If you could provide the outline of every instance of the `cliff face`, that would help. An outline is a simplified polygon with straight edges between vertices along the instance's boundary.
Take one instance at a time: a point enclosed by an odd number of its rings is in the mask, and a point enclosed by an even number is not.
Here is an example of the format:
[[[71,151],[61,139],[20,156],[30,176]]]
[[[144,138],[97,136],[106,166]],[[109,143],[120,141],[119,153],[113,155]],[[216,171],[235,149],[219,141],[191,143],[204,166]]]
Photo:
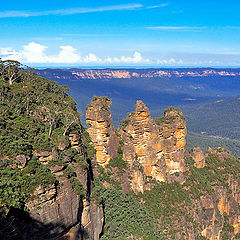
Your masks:
[[[151,117],[148,109],[143,102],[138,101],[136,105],[135,111],[128,115],[127,119],[123,121],[118,131],[123,142],[122,150],[123,152],[123,160],[127,162],[132,179],[131,184],[132,189],[137,192],[142,192],[146,189],[150,188],[147,179],[149,177],[159,182],[168,180],[169,176],[175,173],[184,171],[184,158],[186,129],[185,122],[180,111],[175,109],[166,110],[162,121],[158,124]],[[118,138],[116,135],[112,124],[111,113],[109,108],[111,103],[109,100],[103,97],[98,97],[88,106],[86,114],[86,121],[90,126],[87,131],[93,141],[96,152],[96,159],[97,163],[104,167],[108,165],[109,161],[117,156],[118,144]]]
[[[165,234],[165,239],[200,239],[204,237],[208,239],[230,239],[238,234],[240,229],[239,195],[239,174],[233,175],[234,169],[238,168],[239,162],[233,159],[229,153],[223,149],[210,149],[205,155],[200,148],[196,147],[189,153],[185,151],[186,122],[180,110],[171,107],[164,111],[164,116],[158,119],[152,119],[148,109],[142,101],[138,101],[135,107],[135,111],[131,113],[122,121],[118,130],[120,137],[120,151],[115,148],[117,158],[111,157],[114,161],[98,161],[98,165],[103,166],[102,170],[97,172],[98,180],[102,181],[105,189],[119,188],[128,193],[134,191],[140,198],[140,202],[152,211],[152,215],[157,215],[158,226]],[[95,147],[104,145],[105,149],[111,144],[111,135],[115,136],[110,113],[108,100],[100,98],[92,102],[87,113],[87,122],[91,124],[88,133],[92,136]],[[103,151],[106,156],[107,151]],[[112,201],[106,199],[103,201]]]
[[[94,144],[96,152],[96,159],[97,163],[103,166],[107,165],[109,163],[110,159],[116,157],[118,148],[119,140],[115,133],[112,121],[110,109],[111,101],[103,97],[99,97],[92,101],[90,105],[87,107],[86,116],[86,123],[90,126],[87,130]]]
[[[70,96],[66,94],[67,88],[58,85],[54,82],[42,78],[25,69],[20,63],[12,61],[0,61],[0,93],[1,97],[0,108],[0,214],[16,232],[12,231],[5,237],[5,230],[9,227],[0,227],[0,239],[38,239],[54,239],[61,237],[71,229],[74,234],[73,239],[99,239],[103,224],[103,210],[102,205],[91,202],[91,193],[93,186],[93,177],[91,163],[93,157],[87,142],[87,135],[83,128],[79,119],[80,115],[76,108],[76,104]],[[15,81],[9,81],[9,74],[13,74]],[[15,236],[10,236],[13,232]]]
[[[24,239],[34,238],[35,239],[51,239],[62,235],[67,232],[63,239],[75,240],[73,239],[84,240],[90,239],[93,240],[98,240],[102,230],[104,216],[102,206],[91,202],[90,199],[90,193],[92,186],[92,180],[90,174],[91,169],[88,168],[87,157],[87,149],[83,135],[79,133],[69,134],[69,143],[63,147],[64,143],[59,143],[59,149],[52,152],[44,151],[34,151],[34,155],[37,157],[39,162],[48,166],[51,171],[58,181],[58,185],[45,186],[41,185],[32,193],[31,200],[26,203],[26,207],[30,210],[29,218],[34,222],[43,223],[41,227],[35,227],[33,232],[31,228],[32,223],[28,224],[27,221],[23,227],[24,231]],[[67,168],[72,170],[70,173],[66,171],[66,163],[57,163],[53,164],[50,162],[65,153]],[[81,159],[81,164],[73,160],[72,155],[66,155],[66,151],[76,151],[75,158]],[[82,188],[80,194],[76,189],[73,178],[69,177],[70,175],[74,177],[76,183]]]
[[[180,69],[174,69],[170,70],[162,69],[163,70],[155,69],[141,69],[137,70],[133,69],[109,69],[95,70],[73,69],[65,70],[53,69],[37,70],[37,72],[43,76],[50,79],[56,79],[60,78],[65,79],[80,79],[78,80],[87,79],[120,79],[143,78],[166,77],[173,77],[177,78],[186,77],[195,77],[218,76],[239,76],[240,74],[239,70],[213,69],[188,69],[184,70]]]
[[[185,121],[182,117],[181,112],[175,111],[177,110],[166,111],[162,121],[158,125],[155,120],[150,117],[149,110],[142,101],[137,101],[134,112],[130,113],[124,121],[123,120],[118,131],[123,141],[123,159],[128,162],[132,169],[133,169],[136,164],[140,164],[143,169],[144,175],[151,177],[157,181],[167,181],[169,176],[177,172],[184,172],[184,158],[185,144],[186,130]],[[135,171],[133,178],[132,185],[135,190],[143,192],[144,191],[143,176],[139,171]],[[139,186],[135,187],[137,183]]]

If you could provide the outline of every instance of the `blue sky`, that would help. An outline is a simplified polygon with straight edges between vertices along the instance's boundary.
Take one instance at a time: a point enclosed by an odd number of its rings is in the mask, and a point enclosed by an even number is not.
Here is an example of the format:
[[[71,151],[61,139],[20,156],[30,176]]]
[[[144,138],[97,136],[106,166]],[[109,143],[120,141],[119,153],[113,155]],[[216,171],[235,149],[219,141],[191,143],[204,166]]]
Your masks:
[[[208,0],[194,1],[186,0],[182,1],[178,0],[128,0],[115,1],[103,0],[78,0],[24,1],[6,1],[0,7],[0,57],[16,59],[32,66],[54,65],[63,66],[67,65],[76,66],[157,66],[161,67],[190,66],[240,66],[240,2],[236,0]]]

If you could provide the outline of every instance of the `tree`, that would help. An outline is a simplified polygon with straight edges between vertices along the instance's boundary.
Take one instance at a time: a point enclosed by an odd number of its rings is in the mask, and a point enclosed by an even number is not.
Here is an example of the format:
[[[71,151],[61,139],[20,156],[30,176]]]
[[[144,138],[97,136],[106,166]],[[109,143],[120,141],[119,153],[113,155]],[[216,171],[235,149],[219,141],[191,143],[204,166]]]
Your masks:
[[[29,69],[27,66],[22,64],[17,61],[13,60],[0,60],[0,73],[3,78],[8,81],[9,85],[11,85],[15,82],[21,78],[26,71],[24,70]]]

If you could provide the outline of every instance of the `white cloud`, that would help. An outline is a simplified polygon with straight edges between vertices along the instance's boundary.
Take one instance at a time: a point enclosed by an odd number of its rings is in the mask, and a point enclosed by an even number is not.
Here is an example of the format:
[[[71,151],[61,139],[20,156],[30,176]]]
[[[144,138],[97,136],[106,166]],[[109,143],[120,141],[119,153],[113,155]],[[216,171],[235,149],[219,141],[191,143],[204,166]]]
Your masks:
[[[98,63],[119,64],[124,63],[131,64],[148,63],[152,62],[148,59],[143,58],[140,52],[134,52],[133,56],[121,56],[120,58],[116,57],[108,57],[103,59],[99,57],[93,53],[90,53],[85,56],[81,56],[78,50],[69,45],[67,46],[60,46],[60,50],[57,54],[53,55],[47,55],[46,53],[47,47],[43,45],[33,42],[32,42],[22,47],[24,48],[20,51],[17,51],[11,48],[0,48],[0,54],[3,60],[10,59],[19,61],[25,63],[73,63],[71,64],[77,63],[81,63],[85,64],[90,63]]]
[[[102,7],[94,8],[80,8],[64,9],[60,9],[44,11],[35,12],[31,11],[4,11],[0,12],[0,18],[19,17],[34,17],[38,16],[57,15],[64,15],[81,14],[86,13],[101,12],[110,11],[129,10],[134,10],[143,7],[142,4],[128,4],[124,5],[115,5]]]
[[[77,50],[71,46],[60,46],[60,50],[61,49],[59,53],[55,58],[50,56],[49,58],[48,56],[48,62],[53,63],[51,62],[58,63],[75,63],[81,61],[81,57]]]
[[[151,9],[160,8],[164,7],[168,5],[168,3],[163,3],[165,4],[151,6],[148,6],[147,9]]]
[[[151,62],[150,59],[144,59],[141,54],[142,53],[140,53],[136,51],[136,53],[135,51],[132,57],[121,56],[123,57],[117,58],[118,57],[113,58],[107,57],[104,61],[104,62],[111,63],[127,63],[132,64],[136,63],[134,64],[141,63],[149,63]]]
[[[75,49],[71,46],[60,46],[60,50],[61,49],[57,55],[53,55],[47,56],[46,51],[47,47],[43,45],[33,42],[32,42],[27,45],[23,46],[23,50],[18,52],[10,48],[4,48],[0,49],[0,55],[1,53],[3,59],[10,59],[28,63],[72,63],[76,62],[81,61],[81,57],[77,50]]]
[[[168,59],[161,59],[157,60],[157,64],[162,65],[179,65],[183,64],[183,62],[180,58],[180,60],[173,59],[175,58],[172,58]]]
[[[26,60],[28,62],[43,62],[48,61],[47,57],[45,54],[45,50],[48,48],[45,46],[41,45],[34,42],[32,42],[23,47],[23,51],[18,53],[18,54],[13,57],[16,58],[21,58],[19,59],[15,59],[18,60],[22,61]]]
[[[102,62],[102,59],[95,55],[96,54],[90,53],[82,60],[86,63],[89,63],[94,62],[98,63]]]
[[[1,48],[0,51],[0,55],[12,55],[16,54],[16,51],[11,48]]]

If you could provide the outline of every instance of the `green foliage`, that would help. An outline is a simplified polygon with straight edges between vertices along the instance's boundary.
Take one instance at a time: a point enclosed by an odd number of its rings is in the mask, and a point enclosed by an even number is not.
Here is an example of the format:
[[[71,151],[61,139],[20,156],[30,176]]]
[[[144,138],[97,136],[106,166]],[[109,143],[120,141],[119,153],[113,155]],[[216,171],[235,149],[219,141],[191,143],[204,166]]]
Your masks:
[[[224,214],[224,222],[222,231],[225,233],[230,232],[230,233],[234,232],[234,227],[230,224],[229,223],[229,217],[228,216]]]
[[[48,135],[49,134],[43,133],[39,133],[34,139],[32,146],[33,149],[36,150],[40,151],[44,149],[46,151],[51,151],[54,146],[53,141],[51,139]]]
[[[86,193],[86,192],[83,186],[80,182],[78,178],[77,177],[73,177],[69,179],[71,180],[70,181],[73,189],[76,194],[80,196],[84,196]]]
[[[72,98],[65,93],[69,89],[65,86],[61,86],[52,81],[49,81],[35,74],[26,67],[15,61],[0,61],[0,156],[7,160],[0,160],[0,201],[3,206],[7,208],[13,207],[22,208],[38,185],[42,185],[46,187],[53,184],[57,186],[58,182],[48,167],[58,164],[64,164],[73,159],[77,162],[81,162],[76,155],[79,153],[76,150],[67,148],[63,151],[59,151],[59,157],[54,159],[47,165],[41,164],[37,158],[33,156],[33,150],[42,151],[51,151],[57,148],[59,142],[64,142],[68,147],[68,137],[63,135],[71,131],[80,132],[83,130],[79,119],[80,115],[77,111],[76,104]],[[29,158],[25,167],[21,170],[17,167],[16,156],[22,154]],[[74,175],[70,180],[77,194],[82,194],[82,187]]]
[[[93,143],[87,131],[84,131],[83,134],[86,140],[87,144],[87,155],[89,160],[92,160],[94,158],[96,151],[94,147]]]
[[[129,119],[122,119],[120,123],[120,128],[125,129],[128,125],[130,121]]]
[[[182,114],[182,112],[179,107],[177,107],[169,106],[168,108],[164,110],[164,114],[166,114],[168,112],[174,111],[180,114]]]
[[[145,203],[146,207],[150,209],[153,215],[157,218],[162,218],[163,222],[170,223],[172,216],[176,218],[181,216],[185,214],[185,207],[191,205],[191,200],[188,193],[183,187],[182,185],[176,182],[172,183],[166,183],[162,182],[164,183],[158,183],[153,189],[149,191],[145,191],[144,194],[140,195],[145,201]]]
[[[106,96],[93,96],[92,99],[93,101],[97,100],[106,101],[111,101],[111,99],[110,99]]]
[[[0,156],[12,156],[20,154],[25,154],[29,155],[33,149],[51,148],[51,141],[49,138],[54,130],[59,129],[63,129],[62,132],[74,121],[76,126],[80,124],[79,118],[79,114],[76,110],[76,104],[71,97],[66,94],[66,87],[57,85],[56,83],[40,77],[31,72],[19,69],[21,73],[18,77],[18,79],[11,84],[8,83],[8,78],[0,71],[0,145]],[[2,65],[0,64],[0,70]],[[1,73],[3,77],[1,79]]]
[[[217,155],[209,153],[206,159],[206,167],[202,168],[195,168],[193,165],[193,160],[186,158],[185,162],[189,168],[190,171],[186,172],[185,175],[187,178],[184,184],[185,187],[190,187],[189,192],[193,198],[198,199],[201,195],[208,194],[212,195],[214,192],[213,186],[223,186],[228,189],[227,180],[227,174],[230,174],[237,178],[240,174],[238,169],[240,169],[240,162],[238,158],[232,157],[223,161]]]
[[[13,207],[18,208],[23,208],[26,201],[30,198],[31,194],[37,186],[41,185],[46,186],[54,184],[57,185],[57,181],[54,176],[46,166],[37,161],[33,158],[28,162],[26,167],[22,170],[11,167],[14,165],[10,161],[6,160],[0,161],[0,200],[1,204],[7,208]]]
[[[180,118],[182,120],[186,122],[186,118],[183,116],[182,112],[179,107],[176,108],[171,106],[167,108],[164,112],[164,116],[162,116],[159,118],[155,118],[155,122],[159,125],[162,125],[163,123],[168,124],[170,124],[174,122],[175,120]],[[175,114],[171,116],[167,115],[168,112],[170,112],[173,111],[175,112]]]
[[[105,189],[102,193],[102,197],[103,201],[105,217],[105,223],[101,240],[110,240],[114,239],[119,240],[124,240],[132,236],[136,238],[141,238],[147,240],[157,240],[164,239],[161,234],[157,229],[157,223],[155,219],[151,215],[147,209],[132,197],[124,193],[120,190],[111,188]]]
[[[114,158],[110,160],[107,166],[107,168],[117,167],[119,170],[120,175],[122,175],[125,171],[127,167],[127,162],[123,160],[123,153],[122,149],[123,143],[124,142],[120,141],[118,151],[118,155]]]
[[[87,168],[88,166],[88,164],[85,158],[83,158],[85,157],[78,154],[77,154],[73,157],[73,161],[78,163],[82,168]]]
[[[207,151],[209,147],[214,148],[219,147],[223,147],[230,150],[233,155],[240,156],[240,140],[238,139],[232,139],[214,136],[209,136],[197,133],[189,132],[188,132],[186,140],[187,143],[186,148],[189,150],[193,148],[195,146],[199,146],[202,150]]]
[[[230,141],[234,139],[238,141],[240,137],[239,118],[240,110],[239,106],[240,106],[239,98],[237,97],[235,98],[221,99],[220,101],[216,101],[206,102],[198,104],[194,104],[183,106],[183,111],[188,120],[188,127],[189,131],[200,134],[204,132],[205,136],[213,136],[220,141],[222,137],[222,142],[229,140]]]
[[[64,168],[64,173],[66,177],[70,180],[72,187],[75,193],[80,196],[84,196],[86,193],[86,192],[83,186],[80,182],[78,178],[77,177],[76,173],[71,166],[67,165],[65,169]]]

